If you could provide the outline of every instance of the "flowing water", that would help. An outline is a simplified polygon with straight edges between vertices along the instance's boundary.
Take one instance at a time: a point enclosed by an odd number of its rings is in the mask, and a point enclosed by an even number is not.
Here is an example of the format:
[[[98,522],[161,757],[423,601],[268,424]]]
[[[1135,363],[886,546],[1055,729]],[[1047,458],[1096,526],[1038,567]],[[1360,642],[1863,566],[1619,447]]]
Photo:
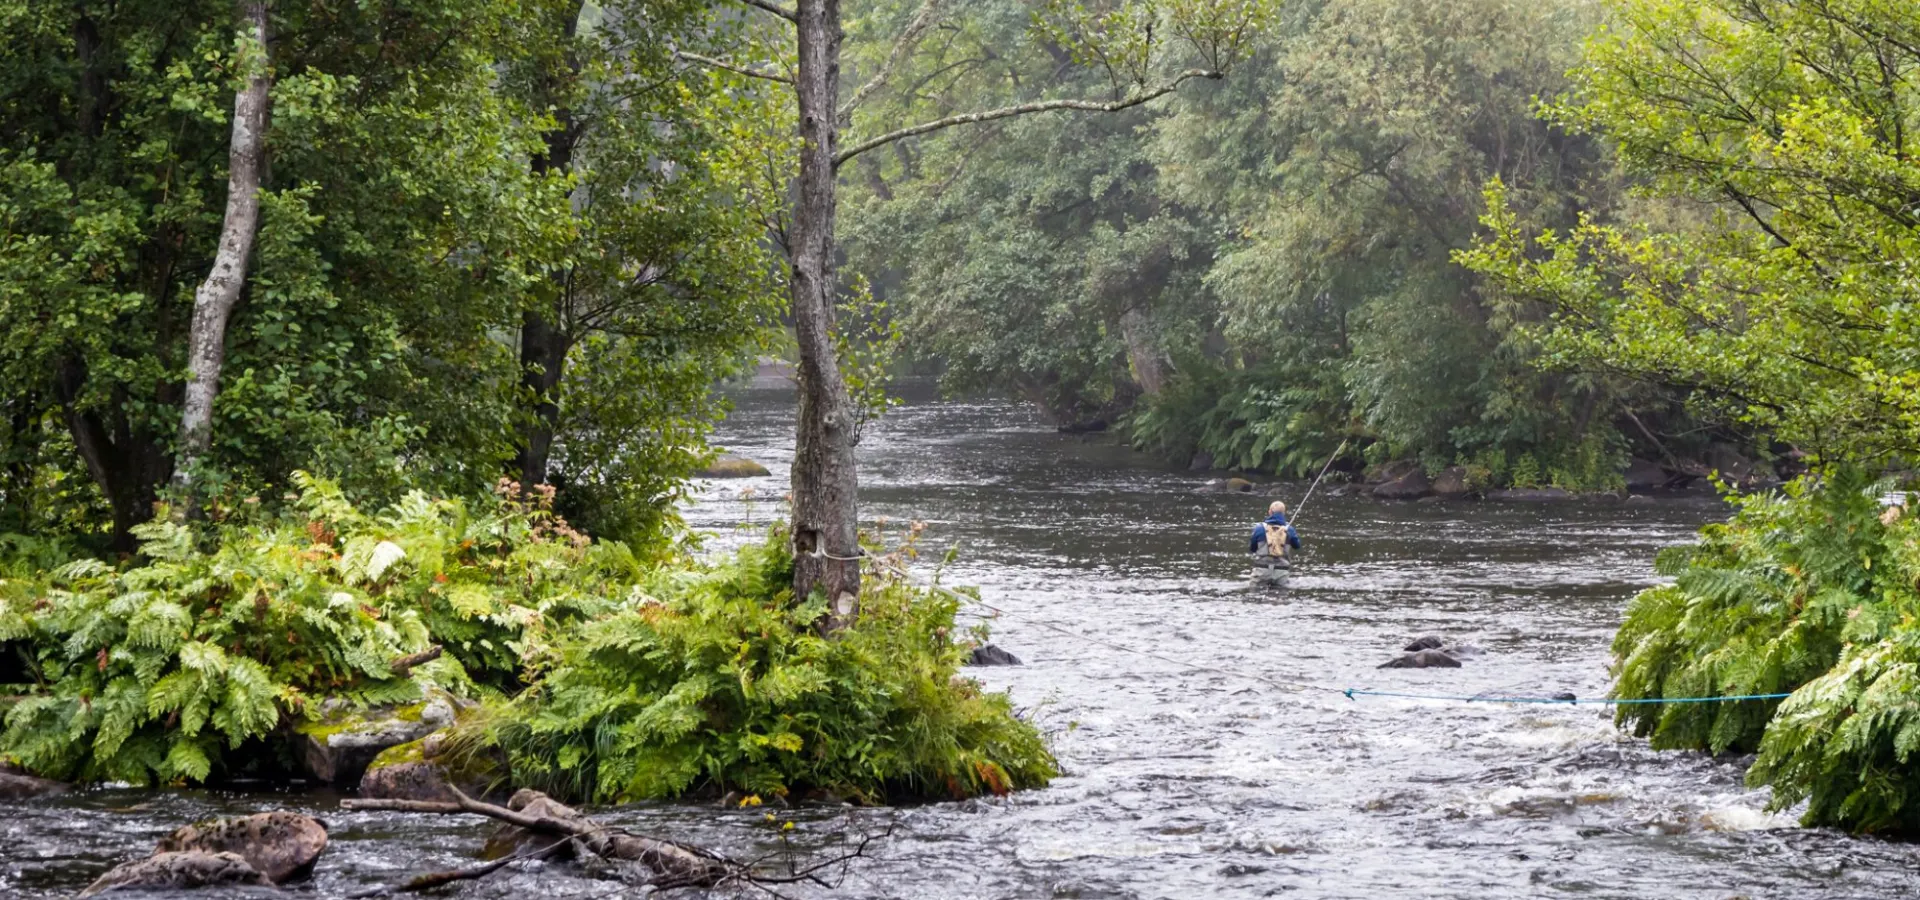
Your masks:
[[[1604,696],[1609,638],[1631,593],[1652,581],[1652,554],[1724,512],[1711,500],[1622,505],[1383,504],[1346,498],[1313,499],[1300,524],[1307,549],[1286,591],[1249,587],[1243,545],[1266,497],[1194,493],[1204,476],[1161,469],[1117,446],[1054,434],[1022,406],[1000,402],[938,402],[922,397],[873,424],[860,450],[865,515],[928,522],[932,546],[960,548],[944,579],[974,585],[1007,614],[994,623],[995,642],[1024,659],[1022,667],[971,670],[1052,730],[1066,774],[1049,788],[1008,798],[890,810],[796,809],[795,847],[831,848],[833,834],[885,834],[828,889],[782,888],[784,895],[865,898],[1538,898],[1895,898],[1920,889],[1920,847],[1797,827],[1792,814],[1765,813],[1766,794],[1743,787],[1741,761],[1655,751],[1614,729],[1604,706],[1470,704],[1341,695],[1348,686],[1409,693]],[[427,869],[469,865],[484,827],[468,821],[342,811],[322,795],[98,790],[0,812],[0,897],[66,896],[116,861],[142,854],[175,825],[215,815],[291,807],[328,820],[335,841],[303,896],[338,897]],[[791,455],[791,392],[765,383],[743,392],[719,442],[771,466],[773,476],[709,485],[685,512],[726,547],[775,514]],[[662,805],[606,811],[606,820],[754,857],[783,847],[764,810]],[[628,893],[620,883],[569,867],[537,865],[453,890],[460,897],[598,898]],[[1433,632],[1486,649],[1457,670],[1378,670],[1409,638]],[[1302,485],[1279,485],[1271,493],[1297,501]],[[1268,680],[1310,683],[1319,689],[1287,691]]]

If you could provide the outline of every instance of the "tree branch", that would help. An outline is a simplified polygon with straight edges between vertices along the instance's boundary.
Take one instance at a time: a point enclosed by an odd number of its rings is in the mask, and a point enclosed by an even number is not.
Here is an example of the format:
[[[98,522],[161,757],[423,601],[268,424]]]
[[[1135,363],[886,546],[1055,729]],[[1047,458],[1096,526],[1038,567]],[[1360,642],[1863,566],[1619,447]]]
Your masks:
[[[1059,110],[1075,110],[1101,112],[1114,112],[1143,104],[1172,92],[1182,83],[1193,78],[1221,79],[1224,73],[1212,70],[1193,69],[1181,73],[1172,80],[1153,87],[1140,90],[1119,100],[1102,102],[1082,99],[1062,99],[1038,101],[990,110],[946,117],[893,131],[857,144],[836,154],[833,161],[836,168],[859,154],[904,139],[959,125],[979,123],[1031,113]]]
[[[791,85],[794,84],[792,78],[780,74],[760,71],[698,54],[676,50],[674,56],[707,66],[729,71],[749,77]]]
[[[796,24],[798,23],[797,13],[790,9],[781,6],[768,0],[738,0],[746,5],[754,7]]]
[[[901,60],[911,53],[927,30],[936,22],[939,10],[944,0],[926,0],[897,39],[880,71],[858,88],[850,98],[837,109],[836,118],[845,122],[859,104],[871,94],[885,85]]]

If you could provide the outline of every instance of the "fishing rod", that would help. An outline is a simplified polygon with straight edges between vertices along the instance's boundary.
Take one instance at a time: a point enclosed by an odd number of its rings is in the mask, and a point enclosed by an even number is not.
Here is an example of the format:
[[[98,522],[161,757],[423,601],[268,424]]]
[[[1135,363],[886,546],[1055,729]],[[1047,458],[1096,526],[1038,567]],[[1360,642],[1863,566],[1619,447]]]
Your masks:
[[[1348,443],[1348,439],[1343,439],[1312,482],[1307,492],[1295,509],[1290,519],[1292,523],[1297,523],[1303,513],[1317,486]]]

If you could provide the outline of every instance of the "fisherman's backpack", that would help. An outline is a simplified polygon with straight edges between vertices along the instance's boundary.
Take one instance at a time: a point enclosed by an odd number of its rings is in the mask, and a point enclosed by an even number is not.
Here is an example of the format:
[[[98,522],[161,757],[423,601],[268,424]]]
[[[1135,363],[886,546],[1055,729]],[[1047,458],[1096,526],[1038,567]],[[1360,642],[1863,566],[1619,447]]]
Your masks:
[[[1286,526],[1277,526],[1267,523],[1262,523],[1266,538],[1264,548],[1266,556],[1285,559],[1288,552]]]

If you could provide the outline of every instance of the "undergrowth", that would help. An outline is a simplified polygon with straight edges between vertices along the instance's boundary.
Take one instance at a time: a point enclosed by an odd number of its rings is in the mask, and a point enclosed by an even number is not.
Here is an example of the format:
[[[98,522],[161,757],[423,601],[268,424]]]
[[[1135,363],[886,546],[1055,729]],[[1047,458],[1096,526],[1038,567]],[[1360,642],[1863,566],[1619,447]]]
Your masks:
[[[1805,822],[1867,832],[1920,833],[1920,622],[1920,529],[1907,509],[1879,502],[1892,486],[1850,471],[1819,480],[1801,479],[1779,493],[1742,497],[1730,522],[1703,527],[1700,544],[1663,551],[1656,567],[1674,583],[1646,590],[1634,599],[1615,641],[1616,696],[1628,700],[1792,692],[1786,700],[1631,705],[1619,707],[1618,720],[1660,748],[1759,753],[1748,780],[1772,788],[1775,809],[1806,802]]]
[[[957,600],[884,575],[869,576],[860,623],[827,639],[815,631],[824,607],[791,597],[792,559],[779,533],[723,561],[638,562],[623,544],[586,540],[551,511],[551,494],[502,481],[493,497],[471,503],[412,495],[377,513],[360,512],[330,482],[303,478],[284,508],[190,526],[162,520],[140,527],[141,555],[121,565],[71,556],[72,548],[23,538],[0,539],[0,755],[39,775],[68,780],[191,784],[236,771],[330,699],[365,708],[416,702],[428,686],[488,701],[454,742],[508,760],[508,779],[568,796],[613,801],[735,789],[767,795],[820,791],[864,801],[996,793],[1047,783],[1056,766],[1038,730],[1015,714],[1008,699],[957,673],[967,646],[954,635]],[[444,655],[400,673],[395,664],[435,647]]]
[[[512,781],[568,796],[612,802],[736,790],[755,795],[822,793],[868,802],[929,797],[961,797],[1045,785],[1057,769],[1038,729],[1015,714],[1006,695],[986,692],[958,672],[966,651],[953,634],[957,601],[888,575],[868,575],[858,624],[827,639],[814,629],[826,611],[822,600],[795,602],[790,591],[792,560],[780,533],[722,563],[656,574],[643,585],[644,602],[575,632],[555,648],[559,658],[539,685],[475,726],[511,760]]]

